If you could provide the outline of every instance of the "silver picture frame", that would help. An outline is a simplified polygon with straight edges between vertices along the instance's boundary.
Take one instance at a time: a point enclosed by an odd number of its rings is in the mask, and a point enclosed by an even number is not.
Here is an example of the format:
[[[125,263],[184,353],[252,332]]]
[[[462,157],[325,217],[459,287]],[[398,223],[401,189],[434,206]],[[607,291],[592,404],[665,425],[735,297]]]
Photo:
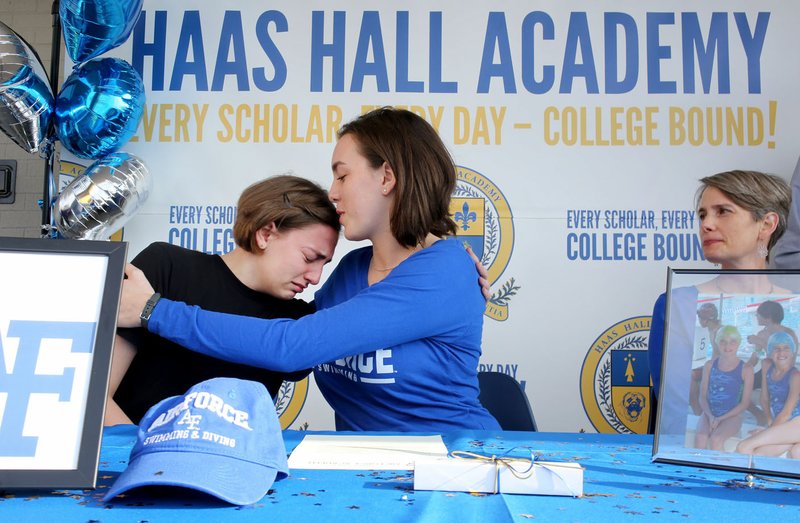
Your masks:
[[[653,461],[796,478],[800,477],[800,416],[793,421],[780,409],[773,413],[780,403],[772,404],[770,398],[783,399],[783,406],[797,404],[797,385],[800,381],[800,364],[797,358],[797,337],[800,330],[800,271],[704,270],[668,269],[663,354],[654,436]],[[796,446],[786,441],[786,425],[778,429],[783,422],[798,425]],[[795,384],[783,394],[778,377]],[[790,349],[795,352],[788,358],[781,355]]]

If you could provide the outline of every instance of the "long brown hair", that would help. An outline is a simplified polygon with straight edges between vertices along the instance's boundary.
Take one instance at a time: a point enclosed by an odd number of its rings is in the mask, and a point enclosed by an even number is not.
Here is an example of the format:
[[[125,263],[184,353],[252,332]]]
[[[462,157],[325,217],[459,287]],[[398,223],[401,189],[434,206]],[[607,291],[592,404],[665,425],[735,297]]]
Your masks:
[[[411,111],[389,107],[382,107],[364,114],[341,127],[338,133],[339,138],[347,134],[354,136],[360,152],[368,161],[372,167],[377,169],[386,161],[395,174],[397,196],[394,200],[390,222],[392,234],[401,245],[412,247],[422,243],[428,234],[443,236],[455,234],[456,226],[450,215],[449,206],[456,181],[456,169],[453,160],[436,131],[428,122]]]

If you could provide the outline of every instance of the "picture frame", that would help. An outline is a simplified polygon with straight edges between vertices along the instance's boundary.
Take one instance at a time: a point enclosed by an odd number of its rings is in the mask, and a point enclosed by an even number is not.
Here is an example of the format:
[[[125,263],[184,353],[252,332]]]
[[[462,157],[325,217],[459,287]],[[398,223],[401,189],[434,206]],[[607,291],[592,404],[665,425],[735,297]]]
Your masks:
[[[797,337],[800,332],[800,271],[684,269],[668,269],[662,367],[653,448],[653,461],[795,478],[800,478],[800,460],[789,457],[800,450],[800,430],[791,431],[791,441],[797,433],[797,447],[787,442],[786,429],[776,428],[784,422],[800,382],[800,365],[797,360]],[[776,387],[783,379],[786,388]],[[793,421],[800,427],[800,416]]]
[[[0,491],[12,488],[95,488],[111,358],[128,243],[83,240],[0,238],[0,275],[4,288],[0,296]]]

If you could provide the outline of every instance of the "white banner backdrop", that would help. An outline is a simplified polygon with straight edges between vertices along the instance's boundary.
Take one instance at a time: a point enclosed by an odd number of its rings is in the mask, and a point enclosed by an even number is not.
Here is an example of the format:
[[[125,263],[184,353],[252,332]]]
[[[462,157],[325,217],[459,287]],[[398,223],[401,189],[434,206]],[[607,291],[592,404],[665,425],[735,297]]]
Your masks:
[[[130,61],[143,77],[147,94],[146,112],[136,136],[122,149],[140,156],[152,171],[151,197],[123,231],[132,257],[152,241],[164,241],[220,255],[230,249],[236,198],[244,187],[263,177],[288,171],[319,181],[326,188],[330,182],[330,158],[338,125],[378,105],[399,105],[421,114],[437,128],[461,169],[453,209],[462,234],[476,245],[489,269],[495,295],[486,310],[482,369],[506,371],[524,384],[542,431],[645,431],[649,414],[646,346],[652,304],[665,287],[666,267],[707,267],[696,239],[695,192],[699,177],[730,169],[753,169],[789,176],[799,155],[800,65],[795,54],[800,5],[793,2],[706,1],[700,4],[675,1],[465,2],[443,0],[420,3],[345,0],[261,3],[241,1],[145,0],[142,16],[128,42],[110,53]],[[305,404],[304,385],[288,391],[279,406],[294,428],[331,429],[333,416],[311,383]],[[62,176],[81,170],[64,154]],[[334,262],[355,246],[342,239]],[[631,406],[619,399],[628,391],[637,399]]]

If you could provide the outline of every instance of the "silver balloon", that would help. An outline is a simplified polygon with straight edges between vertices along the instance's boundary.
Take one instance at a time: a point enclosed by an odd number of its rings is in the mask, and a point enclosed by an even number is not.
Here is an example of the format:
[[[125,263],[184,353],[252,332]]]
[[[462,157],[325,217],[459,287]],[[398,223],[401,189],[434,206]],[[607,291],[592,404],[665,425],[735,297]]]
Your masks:
[[[59,234],[69,239],[105,240],[122,227],[138,210],[149,194],[150,180],[149,171],[144,163],[137,157],[129,153],[117,152],[98,160],[88,167],[84,173],[73,180],[59,195],[54,205],[54,217]]]
[[[53,118],[55,101],[51,87],[43,67],[36,55],[20,36],[0,21],[0,129],[19,146],[30,153],[38,152],[46,157],[51,150],[49,132]]]

